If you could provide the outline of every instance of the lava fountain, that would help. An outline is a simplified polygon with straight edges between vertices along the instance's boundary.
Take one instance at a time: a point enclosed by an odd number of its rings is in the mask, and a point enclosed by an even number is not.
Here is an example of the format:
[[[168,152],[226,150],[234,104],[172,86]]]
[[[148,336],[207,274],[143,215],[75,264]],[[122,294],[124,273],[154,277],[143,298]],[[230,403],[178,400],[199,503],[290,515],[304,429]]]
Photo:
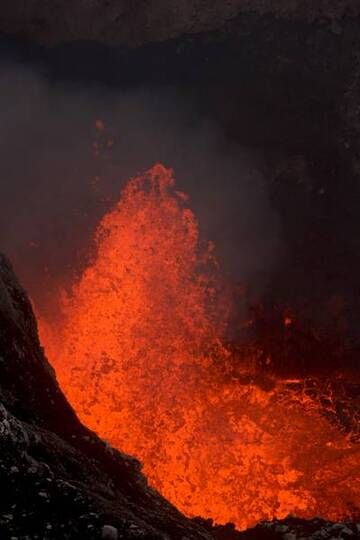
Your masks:
[[[240,528],[245,528],[262,519],[284,517],[290,513],[305,517],[319,516],[336,519],[353,514],[360,506],[360,452],[357,444],[322,413],[319,402],[298,388],[294,390],[282,381],[276,381],[271,390],[262,389],[248,378],[245,385],[238,373],[250,369],[252,355],[234,361],[234,355],[223,339],[228,305],[217,286],[217,265],[211,244],[201,247],[197,222],[184,194],[176,191],[172,171],[158,164],[143,175],[130,180],[116,205],[101,221],[96,232],[94,255],[71,291],[61,299],[61,322],[52,323],[40,318],[39,324],[41,339],[56,370],[61,387],[83,422],[116,447],[136,456],[141,460],[150,483],[187,515],[210,517],[220,524],[231,520]]]

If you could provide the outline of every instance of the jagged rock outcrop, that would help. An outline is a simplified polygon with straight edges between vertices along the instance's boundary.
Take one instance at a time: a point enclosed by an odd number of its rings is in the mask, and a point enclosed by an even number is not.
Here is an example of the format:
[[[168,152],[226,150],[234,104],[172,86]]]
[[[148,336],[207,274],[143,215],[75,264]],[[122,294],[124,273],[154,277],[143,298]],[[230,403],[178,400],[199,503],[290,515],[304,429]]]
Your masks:
[[[206,540],[212,537],[202,527],[187,519],[148,486],[137,460],[116,451],[81,424],[59,388],[52,369],[44,356],[39,344],[35,319],[27,296],[17,281],[6,259],[0,255],[0,539],[5,540],[12,538],[25,539],[96,539],[101,537],[105,525],[104,535],[113,527],[118,530],[118,538],[179,539],[185,538]]]

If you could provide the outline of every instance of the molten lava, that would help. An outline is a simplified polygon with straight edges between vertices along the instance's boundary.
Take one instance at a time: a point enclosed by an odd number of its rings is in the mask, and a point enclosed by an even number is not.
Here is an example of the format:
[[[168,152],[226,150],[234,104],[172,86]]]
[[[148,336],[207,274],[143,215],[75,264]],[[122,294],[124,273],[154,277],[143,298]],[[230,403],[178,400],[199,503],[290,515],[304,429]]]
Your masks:
[[[216,263],[210,246],[200,249],[197,221],[187,204],[185,195],[176,191],[171,171],[157,164],[144,175],[130,180],[116,206],[102,220],[97,229],[93,259],[61,303],[62,322],[55,325],[40,319],[41,338],[63,389],[82,421],[113,445],[139,458],[152,485],[189,516],[211,517],[220,524],[231,520],[242,529],[262,519],[285,516],[290,513],[305,517],[318,516],[334,518],[352,514],[360,507],[360,447],[323,413],[319,400],[305,391],[302,382],[277,381],[269,391],[259,386],[249,376],[245,384],[241,376],[251,369],[251,353],[238,361],[223,340],[227,308],[220,303],[216,285]]]

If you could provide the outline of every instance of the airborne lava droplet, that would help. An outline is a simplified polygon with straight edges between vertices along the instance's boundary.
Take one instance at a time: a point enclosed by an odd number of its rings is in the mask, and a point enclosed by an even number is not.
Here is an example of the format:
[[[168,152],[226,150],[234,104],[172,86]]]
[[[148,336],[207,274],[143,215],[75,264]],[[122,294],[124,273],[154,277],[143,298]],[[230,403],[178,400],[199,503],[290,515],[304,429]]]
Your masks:
[[[212,243],[201,251],[197,221],[183,194],[175,190],[172,171],[158,164],[146,173],[129,181],[118,203],[101,221],[96,232],[94,258],[61,306],[63,319],[60,327],[40,320],[41,336],[49,357],[55,366],[61,386],[83,422],[117,447],[140,458],[151,484],[189,516],[211,517],[218,522],[233,521],[241,529],[262,519],[285,516],[290,513],[306,517],[317,515],[334,519],[360,506],[359,447],[353,443],[320,413],[318,402],[298,388],[294,390],[279,381],[268,391],[229,375],[233,369],[234,358],[224,343],[222,330],[226,311],[216,292],[215,265]],[[243,358],[244,371],[251,359]]]

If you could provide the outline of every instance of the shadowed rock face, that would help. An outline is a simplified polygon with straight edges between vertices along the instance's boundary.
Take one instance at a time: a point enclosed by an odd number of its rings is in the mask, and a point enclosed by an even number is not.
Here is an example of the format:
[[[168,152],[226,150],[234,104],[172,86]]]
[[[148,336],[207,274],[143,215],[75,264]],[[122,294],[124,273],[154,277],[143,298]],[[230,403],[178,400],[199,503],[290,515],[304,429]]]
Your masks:
[[[149,488],[136,460],[111,448],[81,424],[57,385],[52,368],[48,364],[39,345],[35,319],[25,293],[17,281],[6,258],[0,256],[0,519],[0,537],[5,540],[12,537],[33,539],[100,538],[103,525],[113,525],[125,538],[179,538],[206,539],[211,537],[201,527],[185,518],[173,507]]]
[[[45,0],[25,0],[14,2],[7,0],[3,3],[1,26],[3,31],[33,38],[44,43],[53,43],[77,39],[94,40],[115,44],[139,45],[151,41],[160,41],[176,37],[182,34],[190,34],[224,28],[228,22],[244,14],[252,13],[298,20],[330,22],[345,16],[353,17],[359,14],[360,8],[357,0],[347,0],[336,2],[329,0],[319,0],[315,2],[305,2],[301,0],[230,0],[226,2],[219,0],[208,2],[201,0],[155,0],[148,2],[134,2],[130,0],[92,0],[87,2],[76,0],[72,2],[58,1],[50,3]]]

